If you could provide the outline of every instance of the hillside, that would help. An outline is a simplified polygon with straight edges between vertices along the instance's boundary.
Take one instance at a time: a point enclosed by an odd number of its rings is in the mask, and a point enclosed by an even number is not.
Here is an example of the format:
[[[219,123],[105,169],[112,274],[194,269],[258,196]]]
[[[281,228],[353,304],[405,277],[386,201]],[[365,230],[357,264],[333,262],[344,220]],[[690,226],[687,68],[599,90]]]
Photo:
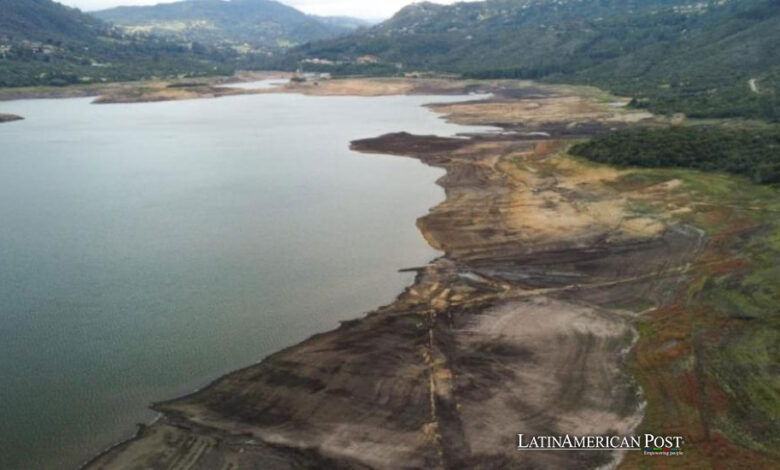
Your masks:
[[[208,48],[193,48],[187,44],[179,44],[144,34],[128,34],[79,11],[48,0],[0,0],[0,86],[59,85],[124,80],[177,75],[198,76],[230,72],[230,68],[222,66],[223,57]]]
[[[234,0],[227,2],[220,0],[186,0],[181,2],[138,7],[120,7],[92,13],[96,17],[122,27],[125,31],[152,33],[217,46],[228,46],[244,52],[270,52],[310,41],[331,38],[343,35],[365,25],[363,21],[347,18],[320,18],[307,15],[291,7],[272,0]]]
[[[637,97],[635,104],[665,113],[684,112],[694,116],[724,117],[735,116],[758,117],[773,120],[779,118],[776,91],[780,64],[780,4],[775,0],[489,0],[448,6],[425,3],[410,5],[386,22],[348,37],[301,46],[289,55],[286,65],[290,68],[301,61],[339,73],[393,73],[429,70],[456,73],[477,78],[525,78],[591,84]]]
[[[345,16],[321,16],[313,15],[311,17],[329,26],[339,28],[348,32],[353,32],[359,29],[369,27],[377,23],[370,20]]]
[[[0,17],[0,37],[17,37],[32,41],[67,40],[91,40],[103,33],[106,28],[104,24],[76,10],[54,2],[45,0],[0,0],[0,6],[2,10]]]

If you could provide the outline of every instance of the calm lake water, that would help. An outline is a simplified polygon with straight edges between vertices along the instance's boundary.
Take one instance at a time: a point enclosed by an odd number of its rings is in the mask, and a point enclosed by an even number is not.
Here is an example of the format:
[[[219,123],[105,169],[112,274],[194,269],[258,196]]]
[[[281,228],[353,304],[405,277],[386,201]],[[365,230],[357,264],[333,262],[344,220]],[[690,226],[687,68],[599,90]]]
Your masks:
[[[348,150],[348,141],[396,131],[446,135],[475,129],[450,125],[420,105],[427,102],[463,99],[450,97],[306,97],[298,95],[259,95],[165,103],[121,105],[90,105],[90,99],[36,100],[0,103],[0,110],[25,116],[27,120],[0,125],[0,463],[2,470],[69,469],[134,431],[133,424],[155,418],[146,405],[192,391],[228,371],[254,363],[266,355],[389,302],[413,279],[397,269],[422,265],[437,256],[417,231],[414,221],[444,197],[434,182],[442,172],[405,158],[356,154]]]

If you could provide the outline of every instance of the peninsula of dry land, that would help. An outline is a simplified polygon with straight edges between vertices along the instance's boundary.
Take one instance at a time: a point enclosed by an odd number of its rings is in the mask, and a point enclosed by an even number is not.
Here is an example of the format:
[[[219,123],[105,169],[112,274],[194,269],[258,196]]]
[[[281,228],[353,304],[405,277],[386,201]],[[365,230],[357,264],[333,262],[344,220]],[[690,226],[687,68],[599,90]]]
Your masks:
[[[8,114],[0,113],[0,123],[9,122],[19,120],[24,119],[20,116],[12,114]]]

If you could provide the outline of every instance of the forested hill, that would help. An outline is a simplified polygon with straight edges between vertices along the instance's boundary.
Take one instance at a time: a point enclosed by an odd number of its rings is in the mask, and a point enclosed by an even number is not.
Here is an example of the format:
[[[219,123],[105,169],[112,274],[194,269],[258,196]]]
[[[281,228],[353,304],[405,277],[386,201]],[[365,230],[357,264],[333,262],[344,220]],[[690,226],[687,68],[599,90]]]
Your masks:
[[[332,38],[343,35],[367,24],[359,20],[347,18],[320,18],[307,15],[289,6],[270,0],[186,0],[177,2],[151,6],[121,7],[92,13],[97,17],[123,27],[129,31],[143,31],[211,45],[238,46],[246,45],[258,50],[274,51],[314,40]]]
[[[105,25],[101,22],[76,10],[48,0],[0,0],[0,37],[15,37],[32,41],[42,41],[70,39],[91,40],[103,33]]]
[[[777,120],[778,114],[776,91],[780,67],[780,3],[776,0],[489,0],[447,6],[425,3],[411,5],[384,23],[345,38],[314,43],[296,49],[287,58],[286,66],[291,67],[302,62],[309,68],[329,68],[338,73],[399,73],[417,71],[444,71],[482,78],[528,78],[554,81],[592,84],[637,97],[637,103],[661,112],[684,112],[694,116],[746,116]]]
[[[231,72],[220,64],[226,62],[220,54],[206,48],[192,48],[190,44],[180,44],[145,34],[128,34],[77,10],[49,0],[0,0],[0,86],[61,85],[135,79],[176,75],[196,76]]]

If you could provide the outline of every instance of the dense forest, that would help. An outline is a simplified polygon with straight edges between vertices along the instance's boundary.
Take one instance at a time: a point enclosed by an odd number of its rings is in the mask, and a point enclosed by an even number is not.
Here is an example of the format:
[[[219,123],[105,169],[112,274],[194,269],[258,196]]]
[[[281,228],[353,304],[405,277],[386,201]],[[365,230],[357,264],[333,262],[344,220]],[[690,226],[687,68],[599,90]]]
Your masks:
[[[231,75],[234,71],[234,64],[223,58],[225,54],[196,45],[182,45],[152,38],[123,38],[120,46],[97,43],[74,43],[54,40],[41,43],[18,42],[10,41],[0,53],[0,87],[11,87],[41,85],[48,86],[59,86],[168,77],[196,77],[218,75]]]
[[[777,86],[780,66],[780,1],[771,0],[489,0],[445,6],[426,3],[409,6],[385,23],[345,38],[308,44],[293,51],[281,65],[290,68],[303,64],[314,69],[327,69],[336,73],[360,73],[358,58],[369,56],[376,59],[362,67],[363,73],[396,74],[430,70],[453,73],[475,78],[522,78],[555,82],[590,84],[636,98],[634,104],[661,113],[682,112],[694,117],[748,117],[778,120]]]
[[[736,129],[711,126],[701,127],[674,127],[666,129],[635,129],[618,132],[576,145],[569,152],[598,162],[621,166],[694,168],[709,171],[720,171],[749,176],[754,182],[766,184],[780,183],[780,128],[774,126],[759,130]]]

